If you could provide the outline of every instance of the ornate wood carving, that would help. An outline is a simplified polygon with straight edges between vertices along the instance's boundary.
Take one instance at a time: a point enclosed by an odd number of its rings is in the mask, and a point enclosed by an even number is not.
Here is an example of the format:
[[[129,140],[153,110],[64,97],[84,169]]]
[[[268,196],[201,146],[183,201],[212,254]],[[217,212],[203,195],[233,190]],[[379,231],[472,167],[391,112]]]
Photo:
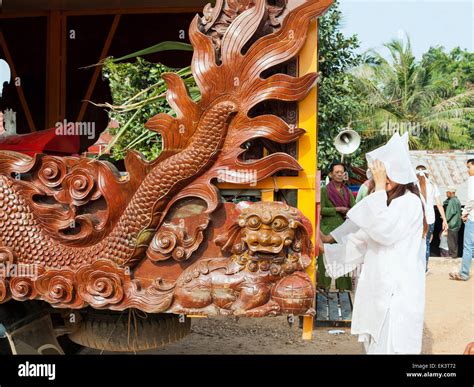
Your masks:
[[[171,220],[164,222],[155,235],[147,251],[147,258],[155,262],[166,260],[170,258],[180,262],[190,259],[191,255],[198,249],[204,239],[204,233],[209,223],[209,214],[203,211],[204,208],[202,204],[191,199],[181,203],[171,210],[169,214]]]
[[[304,218],[298,210],[277,202],[260,202],[246,206],[224,235],[219,235],[216,241],[225,251],[229,249],[232,254],[230,258],[214,258],[199,260],[184,271],[177,279],[173,305],[170,310],[175,313],[212,315],[217,314],[256,317],[286,313],[303,314],[312,312],[311,308],[314,297],[314,288],[310,278],[304,271],[311,261],[311,251],[310,231],[308,224],[304,225]]]
[[[204,7],[203,16],[200,21],[200,31],[211,37],[216,53],[219,58],[223,36],[236,17],[247,10],[256,6],[256,0],[217,0],[214,7],[209,3]],[[266,13],[262,17],[261,21],[262,25],[252,38],[254,40],[260,37],[276,31],[280,27],[283,14],[286,8],[288,0],[276,0],[273,5],[271,1],[266,1],[265,8]]]
[[[323,13],[330,6],[330,0],[313,0],[292,2],[243,1],[217,1],[215,8],[206,7],[204,20],[197,15],[188,29],[194,52],[191,68],[201,92],[201,99],[197,104],[190,99],[184,82],[174,72],[162,75],[168,86],[167,98],[177,117],[159,113],[147,123],[147,129],[162,134],[164,150],[156,160],[147,163],[136,151],[127,154],[126,163],[129,179],[123,180],[112,165],[84,158],[37,156],[33,158],[12,152],[0,152],[0,266],[0,301],[42,299],[60,308],[80,308],[88,306],[118,310],[136,308],[149,312],[215,313],[259,316],[282,313],[307,313],[314,290],[304,270],[310,256],[309,230],[302,214],[280,203],[255,204],[244,210],[221,205],[215,181],[252,184],[283,170],[300,170],[297,161],[289,154],[279,152],[245,161],[243,144],[257,138],[283,144],[293,143],[304,133],[270,112],[250,117],[249,112],[259,103],[272,100],[295,102],[304,98],[316,82],[318,75],[313,73],[300,77],[278,73],[264,77],[271,70],[294,59],[304,43],[309,21]],[[200,303],[193,290],[201,285],[210,297]],[[226,231],[221,251],[215,244],[211,236]],[[227,284],[232,288],[231,295],[216,295],[208,288],[225,289]],[[261,238],[267,234],[281,245],[269,248]],[[11,275],[10,268],[22,269],[34,275]],[[287,224],[285,231],[273,226],[273,218]],[[251,287],[260,295],[250,301],[248,291]],[[251,219],[261,219],[259,228],[252,229]],[[228,251],[230,241],[235,244],[232,251]]]

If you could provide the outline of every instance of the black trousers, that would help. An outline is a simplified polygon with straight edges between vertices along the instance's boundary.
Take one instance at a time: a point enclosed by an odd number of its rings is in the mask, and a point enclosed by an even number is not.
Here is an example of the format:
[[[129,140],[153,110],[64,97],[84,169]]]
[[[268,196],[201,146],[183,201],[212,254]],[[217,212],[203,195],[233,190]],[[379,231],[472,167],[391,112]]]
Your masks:
[[[459,230],[454,231],[452,230],[448,230],[448,240],[449,256],[453,258],[457,258],[458,256],[458,234]]]

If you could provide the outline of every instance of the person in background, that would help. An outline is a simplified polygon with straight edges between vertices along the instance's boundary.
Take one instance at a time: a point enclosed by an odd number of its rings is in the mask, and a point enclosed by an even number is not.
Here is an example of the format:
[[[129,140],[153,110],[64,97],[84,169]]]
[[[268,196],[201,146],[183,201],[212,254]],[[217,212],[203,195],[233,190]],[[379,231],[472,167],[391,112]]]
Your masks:
[[[449,186],[446,193],[447,197],[443,205],[446,207],[446,217],[448,224],[448,236],[449,256],[452,258],[458,258],[458,235],[462,224],[461,217],[461,204],[459,200],[456,195],[456,188],[453,186]]]
[[[443,231],[447,230],[448,228],[444,209],[440,200],[440,195],[438,187],[429,180],[429,173],[425,165],[418,165],[416,168],[416,172],[418,179],[418,187],[422,195],[424,202],[426,221],[428,225],[428,230],[426,236],[426,272],[428,272],[428,263],[430,255],[430,245],[435,223],[435,218],[434,205],[436,205],[440,213],[443,223],[442,227]]]
[[[371,193],[372,193],[375,187],[374,183],[372,179],[367,179],[360,187],[358,192],[357,195],[355,202],[356,203],[360,202],[360,201]]]
[[[449,253],[448,236],[448,232],[446,231],[441,231],[439,235],[440,242],[439,244],[440,256],[443,257],[449,257]]]
[[[375,188],[375,184],[373,180],[374,179],[367,179],[360,187],[356,197],[355,203],[357,204],[358,203],[363,199],[370,195],[370,194],[374,192]],[[357,286],[360,276],[362,270],[363,264],[361,264],[360,269],[361,270],[355,270],[351,273],[352,279],[352,291],[356,291]]]
[[[469,173],[468,184],[468,200],[462,213],[462,219],[465,223],[463,246],[463,253],[460,271],[451,273],[449,275],[450,279],[454,280],[467,281],[470,277],[470,273],[473,255],[474,255],[474,158],[467,160],[468,175]]]
[[[339,162],[334,162],[330,167],[329,173],[330,181],[326,186],[321,188],[321,214],[320,229],[324,234],[328,234],[342,224],[346,218],[346,214],[350,208],[354,206],[355,202],[354,196],[345,183],[347,174],[346,169],[344,164]],[[326,274],[322,253],[318,258],[318,287],[328,289],[331,284],[331,279]],[[341,290],[350,290],[352,285],[351,277],[344,277],[336,280],[336,287]]]

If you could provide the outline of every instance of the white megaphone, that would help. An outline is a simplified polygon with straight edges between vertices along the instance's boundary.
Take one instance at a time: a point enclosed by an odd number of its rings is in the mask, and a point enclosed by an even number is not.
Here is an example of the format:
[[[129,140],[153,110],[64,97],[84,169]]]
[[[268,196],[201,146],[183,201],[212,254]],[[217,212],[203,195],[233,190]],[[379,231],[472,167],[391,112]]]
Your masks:
[[[351,129],[345,129],[340,132],[336,137],[334,141],[335,148],[343,155],[347,155],[352,153],[356,151],[359,147],[361,142],[361,138],[358,133]]]

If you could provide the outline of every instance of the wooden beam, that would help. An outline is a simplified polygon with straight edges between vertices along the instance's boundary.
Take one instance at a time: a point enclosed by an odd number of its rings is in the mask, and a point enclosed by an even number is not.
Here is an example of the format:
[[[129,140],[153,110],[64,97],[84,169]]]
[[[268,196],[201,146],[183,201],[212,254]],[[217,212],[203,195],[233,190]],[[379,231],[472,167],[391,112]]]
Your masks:
[[[84,98],[81,105],[80,111],[76,120],[76,122],[81,122],[84,117],[86,110],[88,106],[88,101],[90,100],[95,87],[99,76],[103,66],[95,66],[93,74]],[[120,21],[121,15],[115,15],[115,16],[110,29],[99,58],[99,62],[106,58],[107,55],[117,28]]]
[[[99,9],[68,10],[45,11],[31,12],[26,12],[22,13],[17,11],[9,13],[0,13],[0,19],[7,19],[18,18],[48,16],[53,12],[61,12],[65,16],[113,15],[136,14],[162,14],[185,13],[202,13],[204,7],[166,7],[140,8],[121,8]]]
[[[251,189],[274,189],[276,183],[279,189],[309,189],[316,190],[316,181],[314,176],[307,176],[280,176],[270,177],[259,182]],[[219,189],[240,189],[245,190],[250,188],[247,184],[219,183],[217,185]]]
[[[180,13],[202,13],[203,7],[156,7],[150,8],[124,8],[102,9],[95,9],[73,10],[69,11],[65,10],[64,13],[67,16],[77,16],[100,15],[107,15],[111,14],[115,15],[134,14],[139,14]]]
[[[0,13],[0,19],[6,19],[21,18],[42,17],[46,17],[48,16],[48,12],[44,11],[42,12],[32,12],[20,13],[16,12],[12,13]]]
[[[3,49],[4,54],[7,62],[9,64],[12,76],[23,110],[26,117],[29,128],[32,132],[36,131],[36,128],[24,94],[21,84],[21,77],[20,80],[20,85],[16,85],[15,83],[18,76],[13,60],[6,41],[2,31],[0,29],[0,44]]]

